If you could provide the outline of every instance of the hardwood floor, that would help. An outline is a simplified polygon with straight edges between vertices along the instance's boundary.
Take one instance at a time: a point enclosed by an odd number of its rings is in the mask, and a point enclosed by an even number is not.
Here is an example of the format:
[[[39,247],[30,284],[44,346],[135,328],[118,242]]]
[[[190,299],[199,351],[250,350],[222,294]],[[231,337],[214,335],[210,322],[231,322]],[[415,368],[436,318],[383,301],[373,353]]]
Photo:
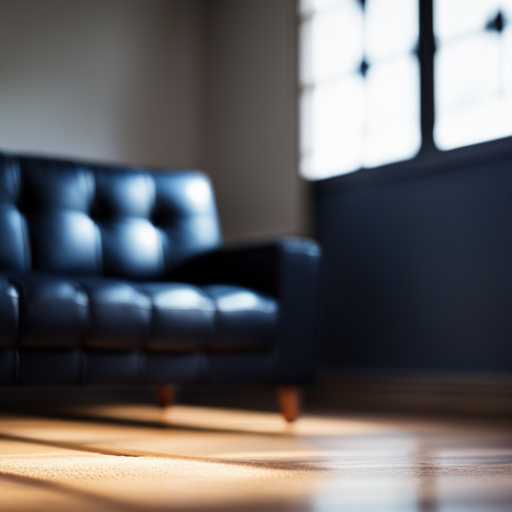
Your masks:
[[[0,416],[0,511],[67,511],[224,510],[309,511],[422,511],[512,511],[512,429],[510,423],[468,420],[413,419],[379,416],[306,415],[294,424],[287,424],[278,414],[180,406],[164,411],[155,406],[98,406],[67,409],[44,417],[5,413]]]

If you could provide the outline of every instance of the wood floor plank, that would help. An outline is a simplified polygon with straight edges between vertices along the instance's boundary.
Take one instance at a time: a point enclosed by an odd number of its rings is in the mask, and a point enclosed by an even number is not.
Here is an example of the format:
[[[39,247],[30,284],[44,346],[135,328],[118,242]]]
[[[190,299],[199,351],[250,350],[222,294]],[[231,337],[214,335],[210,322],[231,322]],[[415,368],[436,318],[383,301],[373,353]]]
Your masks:
[[[454,512],[463,511],[512,511],[512,430],[508,423],[423,419],[403,419],[380,416],[307,416],[288,426],[277,414],[177,406],[164,414],[156,406],[105,406],[53,412],[53,417],[0,416],[0,510],[21,511],[52,510],[156,510],[214,511],[219,510],[317,511],[346,510],[355,511]]]

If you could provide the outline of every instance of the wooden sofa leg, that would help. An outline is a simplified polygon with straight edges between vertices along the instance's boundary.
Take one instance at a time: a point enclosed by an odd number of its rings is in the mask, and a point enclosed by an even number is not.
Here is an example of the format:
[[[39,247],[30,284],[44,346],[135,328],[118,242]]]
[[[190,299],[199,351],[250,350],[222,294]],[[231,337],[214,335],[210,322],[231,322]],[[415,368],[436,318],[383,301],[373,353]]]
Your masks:
[[[159,385],[157,391],[158,402],[161,408],[165,408],[169,407],[173,405],[175,396],[175,392],[174,387],[167,385]]]
[[[278,396],[279,408],[282,415],[287,422],[293,422],[298,418],[301,412],[301,392],[300,388],[293,386],[280,386],[278,389]]]

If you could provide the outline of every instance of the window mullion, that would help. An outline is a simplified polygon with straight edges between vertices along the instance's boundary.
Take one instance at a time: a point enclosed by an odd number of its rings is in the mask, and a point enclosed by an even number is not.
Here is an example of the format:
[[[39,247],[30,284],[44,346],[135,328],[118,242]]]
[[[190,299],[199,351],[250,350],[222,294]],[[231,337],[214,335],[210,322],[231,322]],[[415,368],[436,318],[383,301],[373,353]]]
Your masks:
[[[433,138],[434,122],[434,63],[435,43],[433,27],[433,4],[432,0],[420,0],[419,5],[419,39],[418,54],[420,65],[420,93],[421,101],[420,105],[422,144],[420,153],[424,154],[437,151]]]

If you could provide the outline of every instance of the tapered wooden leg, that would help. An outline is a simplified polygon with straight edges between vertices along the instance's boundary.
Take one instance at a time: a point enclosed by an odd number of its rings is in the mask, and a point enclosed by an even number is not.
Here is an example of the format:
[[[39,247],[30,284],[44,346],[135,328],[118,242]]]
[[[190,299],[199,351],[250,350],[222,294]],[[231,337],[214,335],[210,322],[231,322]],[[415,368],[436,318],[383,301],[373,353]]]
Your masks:
[[[278,399],[280,411],[282,415],[287,422],[293,422],[299,417],[301,410],[301,391],[298,387],[290,386],[280,386],[278,389]]]
[[[173,387],[168,385],[160,385],[157,390],[158,402],[161,408],[166,408],[171,406],[174,402],[175,395],[175,391]]]

